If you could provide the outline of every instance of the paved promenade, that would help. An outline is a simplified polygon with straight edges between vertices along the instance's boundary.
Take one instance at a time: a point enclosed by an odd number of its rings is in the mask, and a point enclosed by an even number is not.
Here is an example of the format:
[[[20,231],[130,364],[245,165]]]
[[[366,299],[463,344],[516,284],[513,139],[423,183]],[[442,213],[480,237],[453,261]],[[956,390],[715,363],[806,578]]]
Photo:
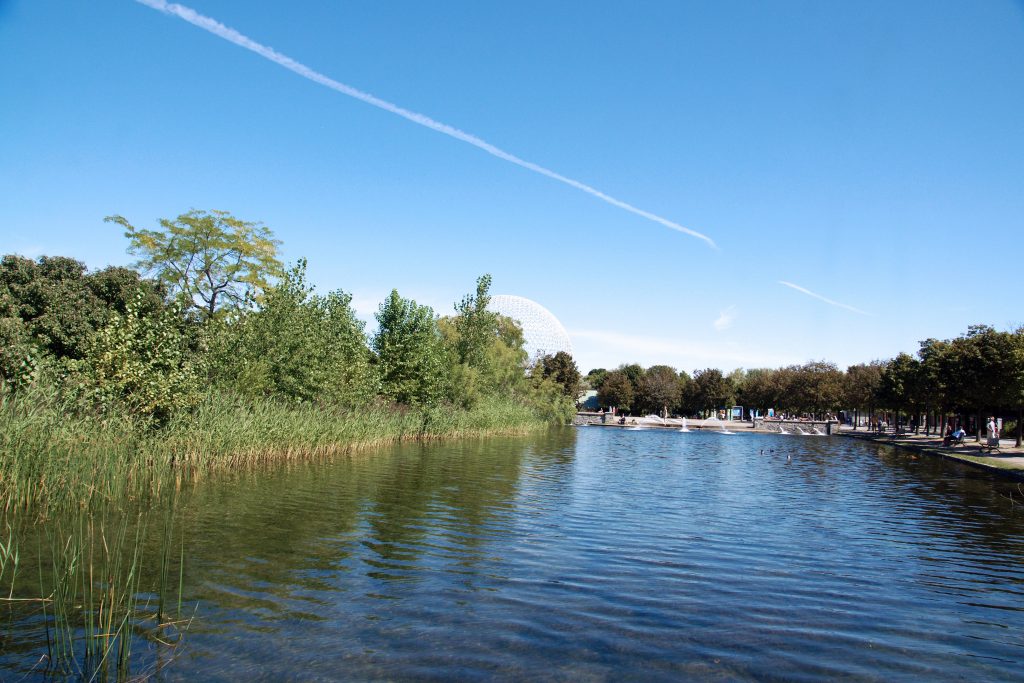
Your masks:
[[[1015,448],[1015,438],[1000,438],[1000,447],[997,453],[990,453],[980,447],[986,442],[984,436],[979,444],[972,435],[967,437],[964,445],[955,447],[943,446],[943,440],[941,436],[918,434],[879,434],[861,429],[855,431],[844,425],[837,433],[841,435],[884,443],[914,450],[962,462],[1019,478],[1024,479],[1024,448]]]
[[[973,436],[968,436],[963,446],[951,447],[942,445],[943,438],[935,435],[916,434],[904,434],[896,435],[891,432],[880,434],[862,429],[855,430],[844,425],[832,424],[833,436],[857,438],[900,447],[931,455],[961,462],[971,466],[989,470],[996,474],[1024,479],[1024,448],[1015,448],[1015,438],[1002,438],[998,452],[992,453],[982,449],[982,443],[975,441]],[[575,424],[619,428],[657,428],[678,430],[683,424],[681,419],[662,420],[654,416],[642,417],[628,417],[625,425],[621,425],[610,414],[602,425],[598,413],[577,413]],[[780,422],[765,422],[755,431],[749,421],[733,421],[689,419],[685,424],[691,430],[727,430],[740,433],[763,432],[769,433],[778,432]],[[809,432],[814,428],[810,423],[784,422],[783,427],[792,433],[799,427]],[[818,430],[824,430],[824,424],[818,424]]]

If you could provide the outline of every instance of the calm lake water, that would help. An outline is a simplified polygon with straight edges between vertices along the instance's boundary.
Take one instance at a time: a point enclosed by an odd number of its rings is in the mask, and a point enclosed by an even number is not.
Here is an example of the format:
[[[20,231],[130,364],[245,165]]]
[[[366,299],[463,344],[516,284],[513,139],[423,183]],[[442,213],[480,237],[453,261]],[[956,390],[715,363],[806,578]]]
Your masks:
[[[530,438],[419,445],[207,481],[182,497],[179,525],[185,539],[184,598],[197,616],[160,680],[463,679],[645,680],[724,679],[1022,680],[1024,674],[1024,497],[1016,484],[910,453],[846,438],[619,430],[589,427]],[[25,652],[0,655],[0,679],[27,669]]]

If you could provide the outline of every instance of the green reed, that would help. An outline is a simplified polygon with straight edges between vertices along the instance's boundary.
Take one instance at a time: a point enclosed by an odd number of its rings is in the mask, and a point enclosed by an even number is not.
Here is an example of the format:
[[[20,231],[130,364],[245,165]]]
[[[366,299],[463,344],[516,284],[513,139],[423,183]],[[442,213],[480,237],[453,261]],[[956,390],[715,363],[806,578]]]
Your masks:
[[[133,675],[130,668],[156,651],[174,650],[190,622],[182,620],[185,549],[184,532],[176,535],[180,492],[208,473],[339,455],[404,441],[466,438],[527,433],[549,425],[532,409],[513,400],[489,399],[470,409],[443,407],[408,409],[377,405],[358,410],[307,404],[292,404],[211,394],[191,413],[179,416],[159,429],[116,416],[93,414],[42,388],[13,395],[0,393],[0,519],[7,531],[0,539],[0,589],[9,624],[34,619],[45,629],[48,673],[91,680],[123,680]],[[39,538],[32,559],[24,556],[24,539]],[[18,567],[36,565],[37,581],[29,580]]]

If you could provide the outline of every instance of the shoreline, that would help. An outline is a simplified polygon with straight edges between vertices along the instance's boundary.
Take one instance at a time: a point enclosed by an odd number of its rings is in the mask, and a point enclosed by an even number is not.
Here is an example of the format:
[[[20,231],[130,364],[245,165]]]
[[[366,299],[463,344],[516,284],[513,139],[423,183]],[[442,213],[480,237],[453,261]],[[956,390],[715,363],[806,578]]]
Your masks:
[[[960,447],[943,446],[941,437],[919,434],[907,434],[903,435],[885,434],[881,435],[871,432],[846,428],[836,431],[836,435],[888,445],[949,460],[987,471],[994,474],[1019,480],[1024,480],[1024,449],[1013,446],[1001,446],[999,455],[984,455],[979,443],[969,443]]]
[[[848,426],[832,423],[831,434],[802,434],[789,432],[789,436],[838,436],[858,439],[896,447],[960,463],[1004,477],[1024,481],[1024,448],[1017,448],[1011,440],[1003,439],[999,454],[987,454],[982,451],[980,443],[969,441],[966,445],[957,447],[943,446],[941,437],[935,435],[879,433],[864,429],[854,430]],[[725,421],[717,419],[687,419],[687,429],[695,431],[720,431],[724,428],[735,433],[779,434],[779,427],[812,431],[816,427],[825,432],[825,422],[781,420],[768,423],[761,422],[756,427],[749,421]],[[672,420],[665,424],[659,424],[654,418],[628,417],[625,425],[612,421],[601,423],[599,413],[579,412],[573,420],[574,427],[591,426],[624,429],[632,428],[679,431],[681,424],[679,419]]]

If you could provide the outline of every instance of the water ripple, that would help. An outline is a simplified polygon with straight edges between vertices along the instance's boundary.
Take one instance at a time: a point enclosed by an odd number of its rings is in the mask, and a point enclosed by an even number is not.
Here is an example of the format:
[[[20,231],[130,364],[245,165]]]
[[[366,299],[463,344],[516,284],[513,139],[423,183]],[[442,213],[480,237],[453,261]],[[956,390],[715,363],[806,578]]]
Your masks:
[[[946,463],[912,458],[894,449],[844,439],[589,429],[524,440],[402,447],[370,456],[293,469],[254,481],[212,483],[194,492],[189,504],[191,523],[187,590],[203,606],[184,655],[164,675],[168,678],[366,679],[395,678],[592,680],[722,678],[732,680],[1020,679],[1024,661],[1024,508],[1011,505],[998,483]]]

